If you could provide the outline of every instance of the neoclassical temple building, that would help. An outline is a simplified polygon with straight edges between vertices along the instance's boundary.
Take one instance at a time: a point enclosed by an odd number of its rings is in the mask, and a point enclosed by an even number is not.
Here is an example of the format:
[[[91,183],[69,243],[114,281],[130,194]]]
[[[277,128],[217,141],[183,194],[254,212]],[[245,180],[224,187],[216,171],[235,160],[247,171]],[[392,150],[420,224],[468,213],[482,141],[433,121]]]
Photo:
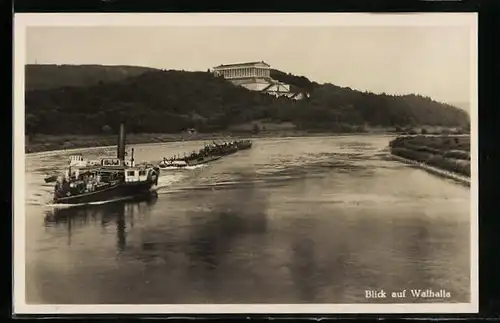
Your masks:
[[[247,88],[248,90],[265,92],[266,93],[277,96],[285,96],[289,98],[299,100],[304,98],[307,95],[303,93],[294,93],[290,91],[290,85],[284,83],[271,78],[270,73],[270,65],[262,61],[258,62],[253,62],[234,64],[220,65],[213,68],[214,75],[221,76],[235,84]]]

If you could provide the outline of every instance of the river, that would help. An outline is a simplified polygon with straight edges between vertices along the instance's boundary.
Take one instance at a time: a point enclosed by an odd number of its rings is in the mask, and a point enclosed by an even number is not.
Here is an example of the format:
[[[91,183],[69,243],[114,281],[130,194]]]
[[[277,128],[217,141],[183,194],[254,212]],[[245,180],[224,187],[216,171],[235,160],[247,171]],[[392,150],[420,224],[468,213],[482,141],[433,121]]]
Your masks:
[[[57,209],[47,204],[51,197],[52,185],[42,182],[45,174],[64,166],[70,153],[49,153],[26,155],[26,303],[33,304],[127,304],[349,303],[394,302],[394,299],[366,299],[365,290],[383,288],[386,292],[406,289],[445,289],[451,296],[445,299],[405,299],[404,302],[470,302],[470,188],[391,159],[386,148],[392,137],[360,135],[304,138],[256,139],[252,148],[195,169],[162,171],[157,198],[141,201],[119,201],[97,205]],[[134,145],[136,161],[151,161],[200,148],[203,142]],[[88,159],[115,154],[115,149],[82,150]]]

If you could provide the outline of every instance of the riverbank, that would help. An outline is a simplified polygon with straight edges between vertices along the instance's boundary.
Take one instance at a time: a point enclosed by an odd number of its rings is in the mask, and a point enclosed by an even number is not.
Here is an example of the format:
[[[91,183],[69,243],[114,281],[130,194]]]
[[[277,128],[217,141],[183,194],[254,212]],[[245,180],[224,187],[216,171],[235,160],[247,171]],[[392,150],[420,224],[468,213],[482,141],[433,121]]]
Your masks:
[[[396,155],[392,155],[393,158],[399,161],[403,162],[407,164],[413,165],[425,170],[430,173],[447,178],[454,180],[459,183],[470,187],[470,177],[463,176],[459,174],[452,172],[444,170],[419,162],[401,157]]]
[[[187,133],[169,134],[141,133],[143,134],[127,134],[126,140],[128,145],[138,144],[161,143],[181,141],[216,140],[222,140],[246,138],[271,138],[315,136],[347,135],[365,135],[374,133],[381,134],[392,134],[388,131],[354,133],[339,133],[313,132],[294,130],[288,131],[260,131],[259,133],[245,132],[209,133],[201,133],[191,134]],[[117,135],[50,135],[40,134],[26,138],[25,153],[33,153],[84,148],[115,146],[117,143]]]
[[[448,135],[436,136],[427,136],[421,135],[419,136],[400,136],[390,142],[390,146],[391,154],[404,162],[416,165],[432,173],[459,181],[466,184],[470,185],[470,157],[470,136],[452,136]]]

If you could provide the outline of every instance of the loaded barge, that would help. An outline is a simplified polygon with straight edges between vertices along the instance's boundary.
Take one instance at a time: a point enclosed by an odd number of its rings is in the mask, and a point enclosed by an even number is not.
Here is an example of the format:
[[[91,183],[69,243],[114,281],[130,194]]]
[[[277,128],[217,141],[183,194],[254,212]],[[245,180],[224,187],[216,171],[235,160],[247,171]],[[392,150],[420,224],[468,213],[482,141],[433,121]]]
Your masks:
[[[209,145],[205,145],[205,147],[197,152],[193,152],[188,156],[181,157],[165,158],[157,166],[163,169],[168,168],[184,168],[188,166],[194,166],[207,163],[213,161],[220,159],[221,157],[230,155],[242,150],[250,149],[253,143],[249,140],[240,140],[238,141],[227,142],[220,144],[214,142]]]

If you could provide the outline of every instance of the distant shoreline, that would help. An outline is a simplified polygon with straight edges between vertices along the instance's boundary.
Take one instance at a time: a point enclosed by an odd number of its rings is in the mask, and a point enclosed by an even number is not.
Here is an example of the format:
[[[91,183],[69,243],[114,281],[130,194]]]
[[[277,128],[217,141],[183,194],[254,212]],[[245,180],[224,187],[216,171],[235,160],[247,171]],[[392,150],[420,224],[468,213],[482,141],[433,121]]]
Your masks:
[[[299,131],[263,131],[257,134],[244,132],[230,133],[198,133],[191,136],[185,133],[171,134],[150,134],[146,133],[138,134],[127,134],[126,140],[128,145],[176,142],[189,141],[212,140],[219,140],[243,138],[272,138],[295,137],[313,137],[334,136],[357,135],[397,135],[396,133],[388,131],[377,131],[349,133],[315,132]],[[25,154],[30,154],[63,150],[72,150],[88,148],[103,148],[116,146],[117,142],[117,135],[50,135],[40,134],[28,139],[25,145]]]

